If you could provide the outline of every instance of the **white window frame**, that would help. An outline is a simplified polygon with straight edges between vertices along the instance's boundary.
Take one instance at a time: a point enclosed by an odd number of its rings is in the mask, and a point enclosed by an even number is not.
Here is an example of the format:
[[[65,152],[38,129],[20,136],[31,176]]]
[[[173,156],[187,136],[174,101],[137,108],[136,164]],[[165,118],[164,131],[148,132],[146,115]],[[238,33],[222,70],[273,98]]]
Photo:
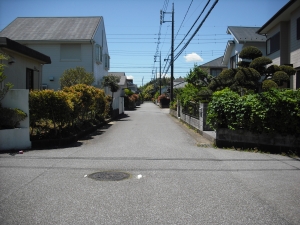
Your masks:
[[[102,64],[102,47],[98,44],[96,44],[95,49],[95,55],[96,63],[100,64],[101,62]]]

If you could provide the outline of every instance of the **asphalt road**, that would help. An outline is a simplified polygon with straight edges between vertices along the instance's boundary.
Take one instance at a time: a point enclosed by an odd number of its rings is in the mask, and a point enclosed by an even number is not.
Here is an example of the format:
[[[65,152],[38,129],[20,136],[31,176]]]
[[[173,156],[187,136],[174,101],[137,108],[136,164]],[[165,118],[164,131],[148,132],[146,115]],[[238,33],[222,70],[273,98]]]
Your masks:
[[[29,225],[38,224],[165,224],[256,224],[291,224],[300,225],[300,161],[284,156],[216,149],[208,147],[197,147],[196,140],[164,110],[151,103],[145,103],[134,111],[126,111],[126,116],[109,124],[73,147],[47,150],[35,150],[16,155],[0,154],[0,224],[6,225],[15,224]],[[97,181],[86,176],[101,171],[116,171],[129,173],[131,178],[120,181]]]

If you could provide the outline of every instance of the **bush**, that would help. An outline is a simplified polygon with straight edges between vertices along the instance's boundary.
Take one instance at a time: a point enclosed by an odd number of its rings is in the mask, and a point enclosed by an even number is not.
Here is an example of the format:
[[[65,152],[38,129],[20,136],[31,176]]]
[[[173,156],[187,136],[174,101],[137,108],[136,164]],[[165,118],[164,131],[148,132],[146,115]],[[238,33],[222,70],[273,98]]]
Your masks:
[[[239,57],[243,59],[247,59],[252,60],[254,59],[262,56],[262,52],[256,47],[252,46],[247,46],[249,47],[246,47],[240,52]]]
[[[220,128],[238,129],[241,128],[257,133],[278,133],[284,135],[291,135],[300,136],[300,90],[294,91],[289,89],[285,90],[272,89],[268,91],[258,94],[251,94],[241,97],[227,88],[225,89],[214,93],[212,100],[209,104],[208,109],[207,121],[209,125],[215,129]]]
[[[92,73],[87,73],[83,67],[77,67],[75,68],[71,68],[64,71],[60,79],[61,88],[68,87],[70,87],[77,84],[82,84],[91,85],[95,80],[95,79]]]
[[[262,90],[265,91],[269,91],[269,90],[274,88],[278,88],[278,85],[272,80],[266,80],[262,82]]]
[[[15,128],[19,126],[21,121],[23,121],[27,116],[27,114],[21,110],[16,108],[17,109],[6,108],[1,106],[1,103],[0,106],[0,129],[11,129]]]
[[[88,123],[96,123],[105,119],[108,115],[111,96],[105,96],[104,91],[94,87],[82,84],[78,84],[71,87],[67,87],[60,91],[49,90],[35,91],[31,91],[29,97],[30,116],[31,134],[36,136],[38,139],[48,137],[55,138],[62,137],[63,130],[64,131],[70,130],[64,134],[69,136],[71,132],[77,132],[73,129],[77,128],[81,129],[81,126]]]

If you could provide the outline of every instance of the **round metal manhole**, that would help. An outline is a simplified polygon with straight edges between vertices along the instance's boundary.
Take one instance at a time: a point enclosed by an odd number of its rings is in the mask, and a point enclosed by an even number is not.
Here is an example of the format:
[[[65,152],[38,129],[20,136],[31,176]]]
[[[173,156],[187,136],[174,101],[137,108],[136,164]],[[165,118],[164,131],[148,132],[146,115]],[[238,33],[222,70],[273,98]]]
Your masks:
[[[87,177],[100,181],[119,181],[130,178],[130,174],[125,172],[107,171],[102,171],[104,172],[99,172],[91,174]]]

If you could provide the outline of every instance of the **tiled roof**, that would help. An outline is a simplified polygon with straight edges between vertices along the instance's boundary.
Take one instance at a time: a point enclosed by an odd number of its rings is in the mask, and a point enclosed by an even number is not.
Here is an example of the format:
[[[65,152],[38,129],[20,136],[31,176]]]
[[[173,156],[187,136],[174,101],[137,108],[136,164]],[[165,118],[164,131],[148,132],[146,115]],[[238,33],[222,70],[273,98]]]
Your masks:
[[[259,29],[259,27],[243,27],[233,26],[229,26],[227,32],[228,34],[232,34],[237,41],[238,43],[249,42],[264,42],[266,41],[266,37],[258,34],[256,33]]]
[[[98,26],[102,19],[102,17],[18,17],[0,32],[0,36],[7,37],[16,41],[24,41],[39,40],[46,41],[53,40],[51,41],[62,40],[91,40],[94,36],[94,34]]]
[[[200,67],[215,68],[219,68],[217,67],[224,68],[228,67],[222,64],[223,56],[220,57],[215,59],[211,61],[201,65]]]

